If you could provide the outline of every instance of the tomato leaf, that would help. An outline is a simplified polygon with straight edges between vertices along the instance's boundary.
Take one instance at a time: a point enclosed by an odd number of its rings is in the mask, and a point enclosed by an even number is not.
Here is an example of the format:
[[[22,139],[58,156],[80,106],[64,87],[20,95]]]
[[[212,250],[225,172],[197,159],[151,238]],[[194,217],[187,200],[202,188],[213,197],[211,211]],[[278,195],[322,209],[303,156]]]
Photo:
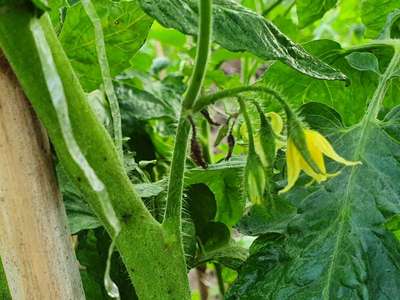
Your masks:
[[[185,185],[190,185],[198,183],[203,183],[207,185],[214,194],[216,199],[217,207],[216,215],[214,220],[230,226],[234,225],[242,216],[245,204],[245,198],[242,191],[244,161],[239,160],[235,161],[225,162],[219,164],[211,165],[206,169],[202,169],[198,168],[189,170],[186,173]]]
[[[275,63],[266,73],[264,77],[265,84],[270,87],[279,90],[296,107],[308,102],[320,102],[335,108],[342,117],[345,124],[348,125],[354,124],[360,120],[365,113],[366,105],[366,101],[371,98],[378,83],[378,76],[369,70],[359,70],[360,68],[353,68],[355,64],[360,65],[365,64],[360,61],[360,54],[351,58],[352,66],[346,58],[353,52],[343,49],[338,43],[328,40],[316,40],[305,45],[306,49],[319,58],[339,69],[350,79],[350,86],[341,82],[329,81],[318,81],[293,71],[292,69],[279,63]],[[380,67],[384,67],[394,52],[388,47],[376,47],[372,45],[361,49],[357,49],[357,53],[363,53],[368,56],[371,66],[369,67],[376,71],[376,62],[374,56],[378,59]],[[391,108],[397,103],[397,84],[393,84],[386,95],[384,104],[386,108]]]
[[[298,214],[289,222],[287,233],[283,235],[269,234],[258,238],[251,248],[250,257],[243,267],[237,281],[230,291],[227,299],[342,299],[368,298],[375,299],[396,299],[400,292],[400,243],[391,232],[384,227],[385,221],[400,213],[400,187],[398,183],[400,179],[400,142],[387,134],[387,127],[398,132],[400,128],[400,117],[398,113],[392,113],[382,122],[372,120],[363,122],[351,128],[338,128],[330,137],[339,153],[346,157],[360,156],[363,165],[342,169],[339,175],[316,187],[307,188],[301,194],[297,188],[286,196],[298,208]],[[331,170],[338,170],[338,165],[329,165]]]
[[[300,46],[294,43],[266,19],[232,0],[215,0],[213,6],[213,40],[223,47],[231,51],[248,51],[265,60],[280,60],[298,71],[315,78],[329,80],[344,80],[347,78],[342,74],[309,54]],[[139,0],[143,9],[165,27],[172,27],[186,34],[197,36],[198,18],[198,10],[197,1],[181,0]]]

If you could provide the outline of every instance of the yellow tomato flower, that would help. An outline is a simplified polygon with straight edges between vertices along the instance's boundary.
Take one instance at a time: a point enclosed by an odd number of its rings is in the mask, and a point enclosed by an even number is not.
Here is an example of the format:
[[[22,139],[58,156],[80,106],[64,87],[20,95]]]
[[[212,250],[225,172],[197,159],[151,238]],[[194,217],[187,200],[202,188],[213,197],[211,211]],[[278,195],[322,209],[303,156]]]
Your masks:
[[[361,162],[348,161],[337,154],[328,140],[318,132],[310,129],[304,129],[304,133],[308,150],[312,158],[320,170],[319,174],[314,171],[305,160],[291,138],[288,138],[287,147],[287,170],[288,182],[286,187],[278,193],[284,193],[290,190],[294,185],[298,178],[301,171],[302,170],[319,183],[326,180],[330,177],[337,175],[339,173],[331,174],[326,173],[325,164],[323,154],[334,160],[347,166],[361,164]]]

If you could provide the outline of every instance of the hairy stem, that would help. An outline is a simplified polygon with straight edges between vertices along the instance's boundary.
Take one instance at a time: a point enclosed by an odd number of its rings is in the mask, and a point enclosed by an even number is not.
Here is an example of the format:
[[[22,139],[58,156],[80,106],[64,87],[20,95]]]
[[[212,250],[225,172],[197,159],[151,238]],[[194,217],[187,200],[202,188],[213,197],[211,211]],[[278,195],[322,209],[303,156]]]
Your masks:
[[[265,87],[259,86],[243,86],[240,87],[229,89],[209,95],[204,96],[200,97],[192,109],[193,112],[196,112],[200,111],[207,106],[212,104],[222,99],[227,98],[233,97],[240,94],[247,92],[260,92],[265,93],[271,95],[282,104],[287,107],[286,103],[279,94],[279,93],[271,89]]]
[[[243,115],[245,122],[247,128],[248,136],[249,153],[255,153],[254,137],[253,133],[253,129],[250,118],[248,114],[245,101],[240,97],[238,97],[238,101],[240,106],[240,110]]]
[[[187,119],[187,112],[191,110],[193,106],[196,102],[200,92],[204,78],[209,54],[211,39],[212,0],[200,0],[200,23],[198,44],[197,49],[196,62],[189,86],[184,97],[180,119],[178,125],[170,173],[167,200],[167,206],[165,216],[164,224],[167,228],[171,228],[181,244],[181,211],[182,203],[183,183],[185,164],[190,125]]]
[[[182,106],[183,106],[183,110],[190,110],[195,103],[198,98],[204,80],[210,49],[211,42],[212,18],[212,0],[199,0],[200,5],[199,9],[200,13],[199,18],[199,29],[197,51],[195,64],[189,87],[188,88],[185,94]]]

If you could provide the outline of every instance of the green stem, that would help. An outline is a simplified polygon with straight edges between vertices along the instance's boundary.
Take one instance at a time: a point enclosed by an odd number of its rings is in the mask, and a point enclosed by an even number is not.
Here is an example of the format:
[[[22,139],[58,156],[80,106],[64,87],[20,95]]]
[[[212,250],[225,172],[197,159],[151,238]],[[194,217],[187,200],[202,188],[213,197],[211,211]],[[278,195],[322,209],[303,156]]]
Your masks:
[[[240,97],[238,97],[238,101],[240,106],[240,110],[243,115],[246,125],[248,134],[249,148],[249,153],[255,153],[255,149],[254,140],[253,130],[250,118],[248,114],[245,101]]]
[[[204,96],[200,97],[192,109],[193,113],[200,111],[207,106],[213,104],[219,100],[236,96],[236,95],[241,94],[247,92],[259,92],[268,94],[273,96],[281,104],[285,107],[287,106],[286,102],[283,99],[279,94],[279,93],[271,89],[265,87],[259,86],[244,86],[240,87],[229,89],[209,95]]]
[[[395,52],[389,64],[384,73],[380,78],[377,89],[376,89],[369,105],[368,110],[362,121],[361,126],[361,138],[359,143],[355,151],[353,160],[359,160],[362,152],[366,145],[369,136],[368,129],[372,127],[368,125],[377,119],[380,110],[382,106],[383,101],[386,94],[389,82],[398,69],[400,62],[400,45],[396,44],[394,47]]]
[[[400,61],[400,47],[395,47],[395,51],[393,56],[390,62],[383,75],[381,75],[378,86],[369,105],[368,111],[366,117],[366,118],[370,120],[376,119],[382,106],[383,101],[388,87],[388,83],[398,69]]]
[[[101,21],[91,0],[82,0],[82,5],[92,24],[94,28],[96,45],[96,49],[98,58],[99,65],[106,94],[109,102],[113,126],[113,135],[115,144],[118,152],[123,161],[122,135],[121,118],[118,100],[116,96],[113,84],[108,61],[107,56],[105,43],[104,38],[104,33],[102,27]]]
[[[200,0],[200,11],[199,20],[200,24],[198,44],[197,49],[196,62],[189,86],[183,100],[181,116],[178,124],[173,155],[170,172],[167,199],[167,204],[164,223],[165,227],[172,230],[181,244],[181,214],[182,204],[183,182],[185,165],[188,140],[190,129],[190,125],[187,119],[187,112],[190,111],[197,100],[201,89],[205,74],[210,49],[211,37],[212,5],[212,0]]]
[[[222,274],[222,266],[218,263],[216,263],[214,264],[217,277],[218,285],[220,293],[222,297],[225,295],[225,289],[224,280]]]
[[[321,173],[320,172],[319,168],[313,160],[306,145],[304,134],[302,130],[302,124],[297,115],[291,108],[287,102],[281,97],[279,93],[271,89],[265,87],[259,86],[245,86],[226,90],[211,95],[205,96],[200,98],[197,103],[193,109],[193,112],[197,112],[197,111],[202,109],[206,106],[212,104],[221,99],[235,96],[245,92],[259,92],[268,94],[273,96],[277,100],[284,110],[287,116],[288,122],[291,122],[288,126],[291,131],[297,131],[297,137],[294,141],[296,145],[299,149],[303,149],[302,152],[303,156],[312,169],[317,173]],[[291,135],[290,131],[288,135]],[[250,145],[249,150],[251,150]]]
[[[199,0],[200,5],[198,42],[196,58],[194,69],[188,89],[186,92],[183,102],[183,110],[190,110],[195,103],[198,98],[205,77],[207,64],[210,50],[212,30],[212,0]]]

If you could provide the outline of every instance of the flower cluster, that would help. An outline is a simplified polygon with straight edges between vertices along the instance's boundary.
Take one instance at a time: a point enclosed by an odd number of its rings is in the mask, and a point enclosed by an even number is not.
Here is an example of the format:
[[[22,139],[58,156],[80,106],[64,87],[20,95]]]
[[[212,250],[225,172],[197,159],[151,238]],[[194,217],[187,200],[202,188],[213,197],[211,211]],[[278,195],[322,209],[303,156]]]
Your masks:
[[[249,199],[256,204],[261,204],[265,195],[265,190],[268,185],[268,176],[263,170],[266,168],[272,168],[272,164],[277,150],[286,147],[287,183],[286,187],[279,191],[280,194],[287,192],[294,186],[300,175],[302,170],[315,181],[320,183],[340,173],[328,173],[326,169],[324,156],[330,157],[329,158],[346,166],[352,166],[362,163],[358,161],[350,161],[345,159],[336,152],[330,142],[318,131],[307,128],[294,111],[286,104],[284,106],[287,117],[287,137],[285,143],[282,134],[284,123],[279,114],[272,112],[266,114],[262,113],[259,105],[256,106],[260,114],[261,123],[261,127],[266,124],[268,128],[263,132],[262,127],[259,132],[254,134],[254,138],[249,139],[249,151],[246,169],[246,179],[245,183]],[[247,140],[247,132],[242,131],[242,136]],[[249,138],[253,134],[248,132]]]

